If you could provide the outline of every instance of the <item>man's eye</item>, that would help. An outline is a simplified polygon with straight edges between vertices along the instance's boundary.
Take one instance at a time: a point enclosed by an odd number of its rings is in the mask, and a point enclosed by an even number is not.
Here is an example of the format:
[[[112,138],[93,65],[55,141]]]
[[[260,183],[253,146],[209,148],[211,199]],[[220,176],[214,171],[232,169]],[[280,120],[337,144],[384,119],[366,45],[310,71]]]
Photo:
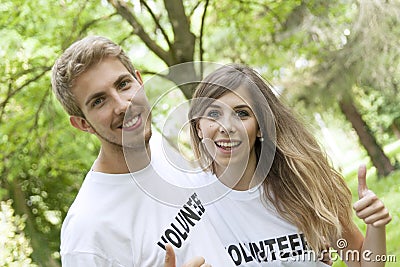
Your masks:
[[[122,81],[119,85],[119,89],[123,89],[129,85],[130,83],[130,81],[126,80],[124,81]]]
[[[217,111],[213,110],[214,111],[210,111],[207,113],[207,117],[212,118],[214,119],[219,117],[220,115],[221,114]]]
[[[101,104],[104,100],[104,98],[99,98],[95,100],[92,102],[92,107],[95,107]]]
[[[236,115],[239,117],[245,117],[249,116],[249,113],[247,111],[243,110],[238,110],[237,112],[236,110]]]

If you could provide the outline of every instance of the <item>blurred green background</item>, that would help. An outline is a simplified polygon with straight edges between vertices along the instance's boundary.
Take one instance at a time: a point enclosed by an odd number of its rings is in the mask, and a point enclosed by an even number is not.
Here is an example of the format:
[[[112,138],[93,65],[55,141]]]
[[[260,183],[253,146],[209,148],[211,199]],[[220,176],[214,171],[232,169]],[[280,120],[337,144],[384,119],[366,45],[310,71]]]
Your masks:
[[[87,35],[104,35],[122,45],[147,81],[170,66],[190,61],[238,62],[247,64],[255,68],[272,83],[280,96],[307,124],[330,156],[335,167],[342,172],[356,200],[357,194],[357,169],[360,162],[368,165],[368,186],[383,199],[394,219],[387,227],[387,251],[400,262],[399,204],[400,200],[400,111],[399,107],[400,57],[400,1],[312,0],[214,0],[94,1],[0,0],[0,174],[0,266],[60,266],[59,241],[61,223],[98,151],[99,144],[94,137],[81,133],[69,126],[68,117],[52,95],[50,83],[50,70],[56,58],[73,42]],[[192,88],[184,87],[164,98],[162,104],[157,104],[153,112],[155,128],[162,129],[162,121],[176,104],[191,97]],[[178,80],[169,81],[167,75],[158,82],[145,87],[151,102],[156,104],[161,95]],[[364,232],[366,225],[354,218]],[[201,78],[201,70],[192,74]],[[333,266],[344,266],[339,261]],[[398,266],[396,262],[386,266]]]

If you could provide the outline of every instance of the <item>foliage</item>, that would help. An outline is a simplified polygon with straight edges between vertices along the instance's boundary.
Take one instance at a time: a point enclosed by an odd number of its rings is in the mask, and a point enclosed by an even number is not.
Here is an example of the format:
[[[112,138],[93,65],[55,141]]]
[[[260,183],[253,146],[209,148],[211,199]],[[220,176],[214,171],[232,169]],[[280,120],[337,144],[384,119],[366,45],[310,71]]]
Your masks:
[[[104,35],[121,44],[131,57],[137,68],[151,74],[163,70],[168,64],[146,45],[125,18],[120,15],[109,1],[56,1],[52,3],[43,0],[21,1],[0,1],[0,31],[2,38],[0,45],[0,148],[0,199],[14,201],[3,204],[2,211],[7,213],[13,225],[17,243],[8,242],[6,248],[16,253],[29,263],[28,257],[41,266],[59,266],[59,238],[61,223],[98,151],[99,145],[95,138],[85,135],[70,127],[67,116],[53,96],[50,87],[50,69],[58,55],[74,41],[88,34]],[[193,59],[226,62],[243,62],[257,67],[265,76],[278,84],[290,104],[296,108],[303,106],[310,115],[317,111],[329,119],[332,115],[339,120],[338,128],[343,118],[335,114],[332,102],[336,102],[335,92],[327,97],[326,91],[309,90],[303,91],[301,84],[315,79],[314,68],[343,50],[353,32],[346,32],[354,25],[355,17],[359,9],[358,1],[327,1],[315,0],[301,1],[245,0],[237,1],[181,1],[188,19],[190,32],[195,36]],[[392,16],[397,9],[393,9],[382,25],[375,15],[373,29],[386,28],[373,32],[376,40],[369,49],[360,49],[364,56],[367,52],[370,60],[363,65],[362,79],[358,79],[353,92],[375,133],[383,136],[384,143],[396,140],[389,130],[392,121],[398,120],[398,50],[394,49],[399,32],[398,22]],[[125,1],[152,41],[167,53],[176,53],[179,49],[174,44],[178,37],[165,10],[165,1],[158,0],[152,1]],[[151,103],[155,104],[153,114],[156,127],[161,127],[158,123],[185,98],[179,91],[171,92],[169,96],[163,96],[167,88],[171,89],[175,85],[164,80],[154,80],[145,75],[146,87]],[[390,231],[392,245],[399,241]],[[208,3],[208,9],[202,29],[202,19]],[[393,193],[388,193],[387,199],[397,200]],[[388,231],[399,223],[394,219]],[[379,43],[387,43],[382,49],[377,49]],[[396,191],[395,182],[388,181]],[[16,214],[12,215],[11,205]],[[383,31],[391,35],[379,34]]]
[[[26,216],[22,216],[14,215],[14,212],[11,206],[12,202],[11,200],[6,201],[0,201],[0,247],[2,248],[0,251],[0,265],[3,266],[27,267],[31,267],[38,266],[31,263],[30,254],[32,253],[32,249],[30,246],[29,241],[26,237],[23,231],[25,227],[25,222]]]
[[[375,135],[380,136],[381,140],[386,143],[394,142],[394,141],[399,138],[394,135],[392,130],[393,125],[400,125],[395,121],[400,121],[400,110],[398,107],[398,103],[400,103],[400,94],[397,85],[393,84],[393,87],[384,88],[381,90],[375,90],[372,88],[365,87],[362,89],[355,88],[355,93],[360,104],[365,120],[371,123],[369,124]]]
[[[396,262],[387,262],[386,266],[390,267],[398,266],[398,262],[400,259],[400,250],[398,245],[400,241],[400,234],[398,230],[400,223],[400,209],[398,204],[400,200],[400,172],[398,171],[394,172],[384,180],[377,178],[373,171],[367,171],[367,179],[368,187],[376,193],[384,202],[393,218],[386,228],[387,244],[387,255],[394,255],[396,258]],[[357,187],[356,170],[352,173],[347,175],[345,178],[353,194],[353,202],[357,200]],[[354,215],[354,219],[356,223],[365,235],[366,225]],[[337,262],[332,266],[337,267],[347,266],[342,262]],[[400,154],[400,144],[396,152],[395,153]]]
[[[54,265],[58,257],[59,237],[61,222],[78,189],[84,173],[96,152],[97,148],[85,138],[77,137],[77,133],[69,126],[65,114],[55,102],[50,89],[49,71],[56,57],[62,49],[73,41],[81,29],[85,28],[80,19],[89,13],[88,9],[85,14],[81,9],[85,3],[48,5],[47,1],[15,1],[1,4],[1,36],[8,41],[0,43],[0,52],[5,58],[0,63],[0,120],[1,124],[0,133],[1,165],[0,163],[2,195],[3,199],[14,199],[13,206],[17,215],[24,215],[26,222],[25,231],[32,241],[33,259],[42,265]],[[94,4],[93,11],[98,10]],[[69,21],[70,16],[75,20]],[[55,18],[52,14],[59,14]]]

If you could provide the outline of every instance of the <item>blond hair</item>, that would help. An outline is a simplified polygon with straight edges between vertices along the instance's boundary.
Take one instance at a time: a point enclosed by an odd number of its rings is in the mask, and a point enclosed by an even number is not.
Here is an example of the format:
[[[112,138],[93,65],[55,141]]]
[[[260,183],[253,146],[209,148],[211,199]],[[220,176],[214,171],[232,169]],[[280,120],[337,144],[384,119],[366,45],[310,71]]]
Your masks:
[[[91,67],[99,62],[106,57],[114,57],[118,58],[131,74],[136,78],[134,67],[129,59],[121,47],[105,37],[97,36],[90,36],[74,43],[68,48],[65,51],[55,63],[52,69],[52,78],[51,82],[53,91],[57,98],[69,115],[85,117],[74,96],[71,91],[75,81],[79,76]]]
[[[253,107],[257,120],[262,122],[259,126],[265,141],[261,142],[257,139],[255,146],[258,162],[257,167],[266,177],[263,183],[266,200],[272,203],[280,215],[289,222],[297,226],[299,230],[305,234],[308,243],[313,250],[320,251],[325,248],[327,240],[331,241],[339,239],[352,217],[351,202],[351,193],[342,177],[330,164],[327,157],[313,136],[305,127],[279,99],[274,94],[269,83],[262,79],[260,75],[250,68],[242,65],[232,64],[218,69],[205,78],[196,88],[189,113],[191,136],[195,157],[205,164],[201,159],[207,155],[201,149],[200,139],[197,134],[196,126],[199,119],[208,105],[205,101],[212,101],[220,97],[231,89],[235,90],[240,86],[244,86],[250,90],[249,86],[262,93],[261,99]],[[271,155],[263,156],[260,152],[266,144],[271,151],[266,154],[274,154],[269,172],[262,168]],[[276,139],[272,139],[268,131],[275,126]],[[264,110],[259,106],[269,106],[268,111],[273,114],[259,114]],[[275,154],[271,147],[271,142],[275,147]],[[207,168],[214,172],[213,165]]]

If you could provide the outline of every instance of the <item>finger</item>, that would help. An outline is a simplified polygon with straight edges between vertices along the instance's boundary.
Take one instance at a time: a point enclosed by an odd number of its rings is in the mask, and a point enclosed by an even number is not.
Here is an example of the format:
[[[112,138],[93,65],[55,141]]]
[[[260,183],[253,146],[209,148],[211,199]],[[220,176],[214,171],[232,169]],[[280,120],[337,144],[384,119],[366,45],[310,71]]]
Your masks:
[[[182,267],[198,267],[203,265],[204,263],[205,265],[205,259],[202,257],[197,256],[197,257],[192,258],[192,259],[185,263]]]
[[[330,255],[329,256],[329,252],[325,252],[323,255],[322,259],[321,260],[322,262],[326,264],[331,265],[333,264],[333,260],[332,262]]]
[[[392,219],[391,215],[390,214],[387,218],[377,221],[372,224],[372,226],[377,228],[378,227],[382,227],[388,224]]]
[[[356,212],[358,212],[368,207],[378,200],[380,199],[375,195],[374,191],[368,190],[365,193],[364,191],[364,196],[353,204],[353,207]]]
[[[372,200],[370,204],[366,207],[361,209],[355,209],[356,213],[356,214],[359,218],[363,219],[374,214],[375,213],[381,213],[385,208],[385,204],[384,206],[383,202],[378,199],[374,200]]]
[[[173,248],[170,244],[166,244],[165,248],[166,252],[164,264],[164,267],[174,267],[176,266],[175,255]]]
[[[366,179],[366,168],[365,164],[363,164],[359,166],[358,173],[358,195],[360,200],[364,195],[365,192],[369,190],[368,189]]]
[[[380,220],[383,220],[389,217],[390,216],[386,209],[383,209],[379,212],[377,212],[371,215],[366,217],[364,220],[365,223],[368,224],[372,224]]]

